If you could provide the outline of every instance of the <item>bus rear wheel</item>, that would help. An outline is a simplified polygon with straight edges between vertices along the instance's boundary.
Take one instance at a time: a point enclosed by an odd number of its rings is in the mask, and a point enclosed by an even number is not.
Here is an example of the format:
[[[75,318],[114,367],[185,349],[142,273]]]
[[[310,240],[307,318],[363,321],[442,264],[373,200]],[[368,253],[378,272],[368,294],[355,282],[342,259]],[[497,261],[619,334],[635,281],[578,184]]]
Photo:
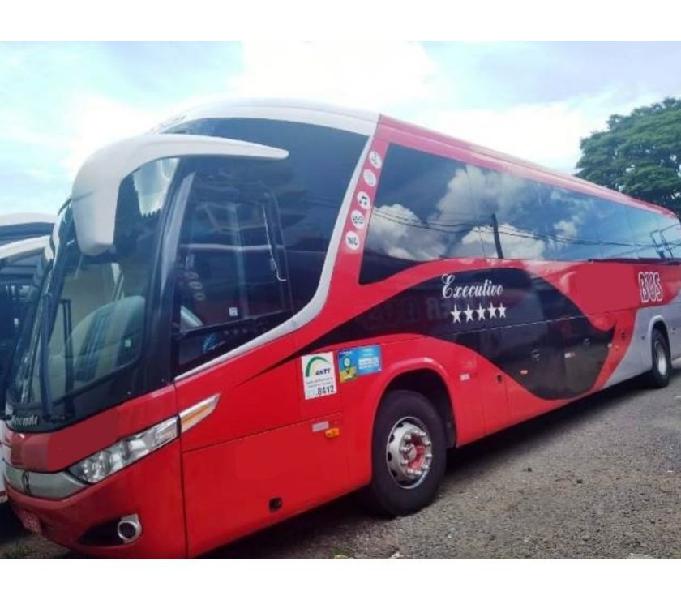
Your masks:
[[[671,359],[669,346],[665,335],[657,328],[652,330],[651,341],[651,346],[652,366],[647,378],[649,383],[652,387],[661,388],[665,387],[669,384],[671,372]]]
[[[381,404],[375,422],[372,445],[372,479],[364,494],[371,508],[383,515],[394,516],[410,514],[430,504],[436,495],[446,469],[446,442],[444,425],[436,409],[422,394],[408,390],[393,390],[388,393]]]

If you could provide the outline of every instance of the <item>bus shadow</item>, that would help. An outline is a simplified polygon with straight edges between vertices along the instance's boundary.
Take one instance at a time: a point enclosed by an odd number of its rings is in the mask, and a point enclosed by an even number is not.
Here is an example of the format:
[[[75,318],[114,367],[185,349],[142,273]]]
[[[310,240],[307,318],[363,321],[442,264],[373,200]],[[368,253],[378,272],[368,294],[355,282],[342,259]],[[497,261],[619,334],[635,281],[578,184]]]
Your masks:
[[[638,378],[619,384],[522,423],[451,452],[449,456],[445,485],[476,470],[490,466],[521,447],[540,443],[566,427],[574,428],[615,406],[635,400],[642,387]],[[293,549],[300,540],[309,537],[332,535],[341,531],[353,531],[363,524],[375,522],[376,517],[370,516],[353,493],[323,506],[295,517],[206,554],[204,558],[264,558]],[[343,553],[343,549],[330,548],[328,557]],[[675,368],[672,378],[678,378],[681,369]]]
[[[6,503],[0,506],[0,545],[6,543],[13,542],[27,535],[26,532],[9,505]]]
[[[568,428],[575,428],[615,406],[634,400],[637,394],[646,389],[638,377],[615,385],[605,390],[580,399],[548,413],[533,418],[496,433],[451,452],[448,462],[448,473],[466,471],[476,468],[483,464],[489,464],[521,447],[537,445],[555,435],[558,430],[564,431]],[[672,382],[681,373],[681,369],[675,369],[672,375]]]

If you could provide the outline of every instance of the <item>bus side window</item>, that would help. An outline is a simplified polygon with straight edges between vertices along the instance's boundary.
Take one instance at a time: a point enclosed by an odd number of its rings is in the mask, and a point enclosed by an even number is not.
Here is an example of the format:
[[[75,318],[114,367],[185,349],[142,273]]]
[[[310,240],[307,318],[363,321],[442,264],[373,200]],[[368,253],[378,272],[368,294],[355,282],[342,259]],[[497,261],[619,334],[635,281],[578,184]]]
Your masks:
[[[678,220],[672,217],[665,217],[665,224],[661,232],[661,236],[664,241],[664,246],[668,257],[676,259],[681,259],[681,225]]]
[[[240,190],[227,187],[222,189],[213,182],[215,174],[211,172],[203,182],[197,174],[187,206],[177,261],[175,327],[177,342],[176,369],[182,370],[242,345],[281,323],[291,315],[291,301],[280,233],[276,219],[276,211],[268,208],[269,197],[246,187]]]
[[[631,225],[629,215],[629,207],[616,202],[595,198],[596,214],[603,258],[608,259],[620,258],[625,259],[637,259],[639,250]]]
[[[540,183],[540,212],[546,231],[546,240],[547,246],[544,258],[548,260],[579,261],[600,258],[600,242],[594,214],[594,201],[588,196],[568,190]]]
[[[440,259],[484,256],[480,236],[480,219],[475,200],[471,194],[464,164],[455,160],[393,144],[387,151],[368,230],[359,283],[365,284],[380,281],[417,264]]]
[[[538,187],[535,182],[503,172],[467,165],[467,171],[473,195],[477,203],[484,224],[482,236],[485,253],[488,258],[523,259],[540,259],[545,255],[546,244],[543,215],[539,208],[539,198]]]

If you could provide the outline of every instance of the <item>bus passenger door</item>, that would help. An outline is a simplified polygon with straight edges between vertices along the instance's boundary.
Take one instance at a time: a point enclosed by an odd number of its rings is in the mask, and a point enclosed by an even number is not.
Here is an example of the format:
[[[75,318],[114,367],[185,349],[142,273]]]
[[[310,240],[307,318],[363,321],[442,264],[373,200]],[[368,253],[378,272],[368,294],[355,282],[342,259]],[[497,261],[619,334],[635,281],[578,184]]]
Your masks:
[[[306,354],[296,360],[299,380],[298,394],[304,429],[302,434],[304,442],[304,450],[309,462],[310,476],[315,482],[315,495],[327,497],[347,491],[348,475],[346,444],[343,416],[341,410],[341,397],[339,383],[339,374],[338,353],[331,351]]]
[[[497,364],[503,349],[503,328],[490,327],[480,332],[481,355],[487,357],[491,362],[490,370],[485,370],[484,378],[485,382],[484,393],[481,398],[483,406],[483,414],[486,435],[498,431],[512,424],[513,420],[506,383],[507,375]]]

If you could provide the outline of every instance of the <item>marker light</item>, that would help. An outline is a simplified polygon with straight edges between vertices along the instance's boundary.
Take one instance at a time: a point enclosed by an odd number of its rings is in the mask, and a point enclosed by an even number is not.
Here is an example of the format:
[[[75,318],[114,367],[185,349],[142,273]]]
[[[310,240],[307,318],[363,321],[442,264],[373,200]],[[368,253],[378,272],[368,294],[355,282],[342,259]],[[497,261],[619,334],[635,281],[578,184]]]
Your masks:
[[[182,433],[184,433],[192,428],[211,414],[216,408],[220,398],[220,394],[215,394],[185,410],[180,413],[180,426]]]
[[[172,417],[138,434],[122,439],[115,444],[88,457],[72,466],[69,470],[72,475],[81,480],[91,484],[99,482],[174,440],[178,437],[178,417]]]

